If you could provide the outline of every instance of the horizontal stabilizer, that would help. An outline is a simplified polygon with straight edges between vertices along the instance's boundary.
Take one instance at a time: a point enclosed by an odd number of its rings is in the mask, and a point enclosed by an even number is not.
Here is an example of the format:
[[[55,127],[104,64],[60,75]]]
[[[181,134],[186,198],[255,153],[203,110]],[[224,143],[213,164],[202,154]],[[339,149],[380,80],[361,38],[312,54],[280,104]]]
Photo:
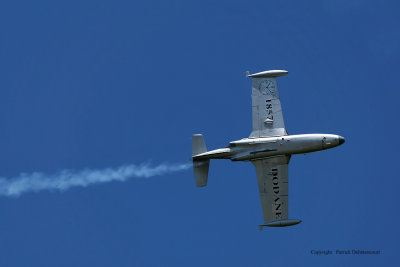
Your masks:
[[[198,187],[203,187],[207,185],[208,176],[209,166],[210,160],[208,159],[204,160],[193,160],[193,167],[196,185]]]
[[[194,134],[192,137],[192,156],[193,156],[207,152],[207,148],[202,134]]]
[[[195,159],[193,158],[193,167],[196,185],[198,187],[203,187],[207,185],[209,166],[210,160],[208,159],[201,159],[203,160]],[[207,152],[207,148],[202,134],[194,134],[192,137],[192,155],[193,157],[197,155]]]

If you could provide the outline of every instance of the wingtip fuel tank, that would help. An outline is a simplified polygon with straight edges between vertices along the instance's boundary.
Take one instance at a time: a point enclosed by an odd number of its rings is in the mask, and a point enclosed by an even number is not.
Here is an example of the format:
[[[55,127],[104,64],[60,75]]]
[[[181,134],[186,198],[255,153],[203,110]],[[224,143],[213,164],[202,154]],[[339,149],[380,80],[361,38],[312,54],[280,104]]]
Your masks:
[[[283,227],[290,226],[298,224],[302,222],[301,220],[289,219],[285,219],[287,220],[280,220],[274,221],[260,225],[260,229],[261,231],[264,226],[273,227]]]
[[[288,71],[286,70],[269,70],[267,71],[260,72],[252,74],[251,75],[248,71],[246,74],[247,74],[247,77],[256,78],[260,78],[277,77],[282,76],[288,74]]]

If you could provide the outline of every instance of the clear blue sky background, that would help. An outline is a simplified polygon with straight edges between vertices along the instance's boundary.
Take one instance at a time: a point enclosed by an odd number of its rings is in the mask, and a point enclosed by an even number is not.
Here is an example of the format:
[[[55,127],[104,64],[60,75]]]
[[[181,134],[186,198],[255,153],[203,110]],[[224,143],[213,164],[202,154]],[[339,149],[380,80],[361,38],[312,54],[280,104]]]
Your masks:
[[[301,224],[292,227],[257,230],[262,218],[255,171],[251,163],[211,162],[208,188],[196,189],[191,170],[149,179],[133,179],[123,183],[116,182],[59,192],[28,193],[16,198],[0,198],[0,266],[297,266],[399,266],[399,138],[399,109],[400,7],[397,1],[156,1],[2,1],[0,8],[0,177],[14,177],[23,172],[43,171],[50,174],[65,168],[71,169],[116,167],[128,163],[186,162],[191,157],[191,134],[204,133],[209,149],[225,146],[231,140],[247,137],[251,130],[251,80],[245,77],[244,71],[256,72],[271,69],[287,69],[290,74],[278,80],[288,133],[335,133],[346,137],[346,144],[331,150],[293,157],[290,166],[290,217],[304,220]],[[382,250],[382,255],[374,256],[346,255],[314,256],[310,250],[345,249]]]

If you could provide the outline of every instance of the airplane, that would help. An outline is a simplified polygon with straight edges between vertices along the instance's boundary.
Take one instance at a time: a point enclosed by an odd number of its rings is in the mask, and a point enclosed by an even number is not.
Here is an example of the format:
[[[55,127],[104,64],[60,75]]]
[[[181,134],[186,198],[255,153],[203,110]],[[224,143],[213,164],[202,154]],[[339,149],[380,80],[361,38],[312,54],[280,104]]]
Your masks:
[[[246,76],[252,78],[252,131],[249,137],[235,141],[231,141],[227,147],[208,151],[202,134],[193,134],[192,139],[192,157],[195,181],[197,187],[203,187],[207,185],[210,159],[229,159],[233,161],[249,161],[255,166],[256,170],[264,223],[259,226],[261,231],[264,226],[283,227],[299,224],[302,220],[288,219],[288,166],[291,156],[295,154],[303,154],[332,148],[344,144],[345,138],[339,135],[331,134],[310,134],[288,135],[285,126],[276,78],[288,74],[287,70],[269,70],[252,74],[246,71]]]

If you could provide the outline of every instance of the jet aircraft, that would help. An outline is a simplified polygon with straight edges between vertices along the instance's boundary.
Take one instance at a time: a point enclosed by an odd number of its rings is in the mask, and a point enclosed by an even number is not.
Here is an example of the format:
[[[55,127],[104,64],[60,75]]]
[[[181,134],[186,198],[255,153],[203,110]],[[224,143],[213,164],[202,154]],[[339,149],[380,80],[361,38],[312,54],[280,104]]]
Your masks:
[[[292,154],[303,154],[332,148],[344,143],[345,139],[341,136],[333,134],[311,134],[289,135],[285,128],[278,88],[276,78],[287,74],[287,70],[269,70],[253,74],[247,73],[247,77],[252,77],[252,132],[248,138],[230,142],[227,147],[208,151],[203,137],[200,133],[192,135],[192,157],[196,187],[205,187],[207,183],[210,159],[229,159],[233,161],[249,161],[255,166],[258,180],[258,184],[264,221],[260,226],[260,230],[265,226],[271,226],[278,227],[296,225],[302,220],[288,219],[288,165]]]

